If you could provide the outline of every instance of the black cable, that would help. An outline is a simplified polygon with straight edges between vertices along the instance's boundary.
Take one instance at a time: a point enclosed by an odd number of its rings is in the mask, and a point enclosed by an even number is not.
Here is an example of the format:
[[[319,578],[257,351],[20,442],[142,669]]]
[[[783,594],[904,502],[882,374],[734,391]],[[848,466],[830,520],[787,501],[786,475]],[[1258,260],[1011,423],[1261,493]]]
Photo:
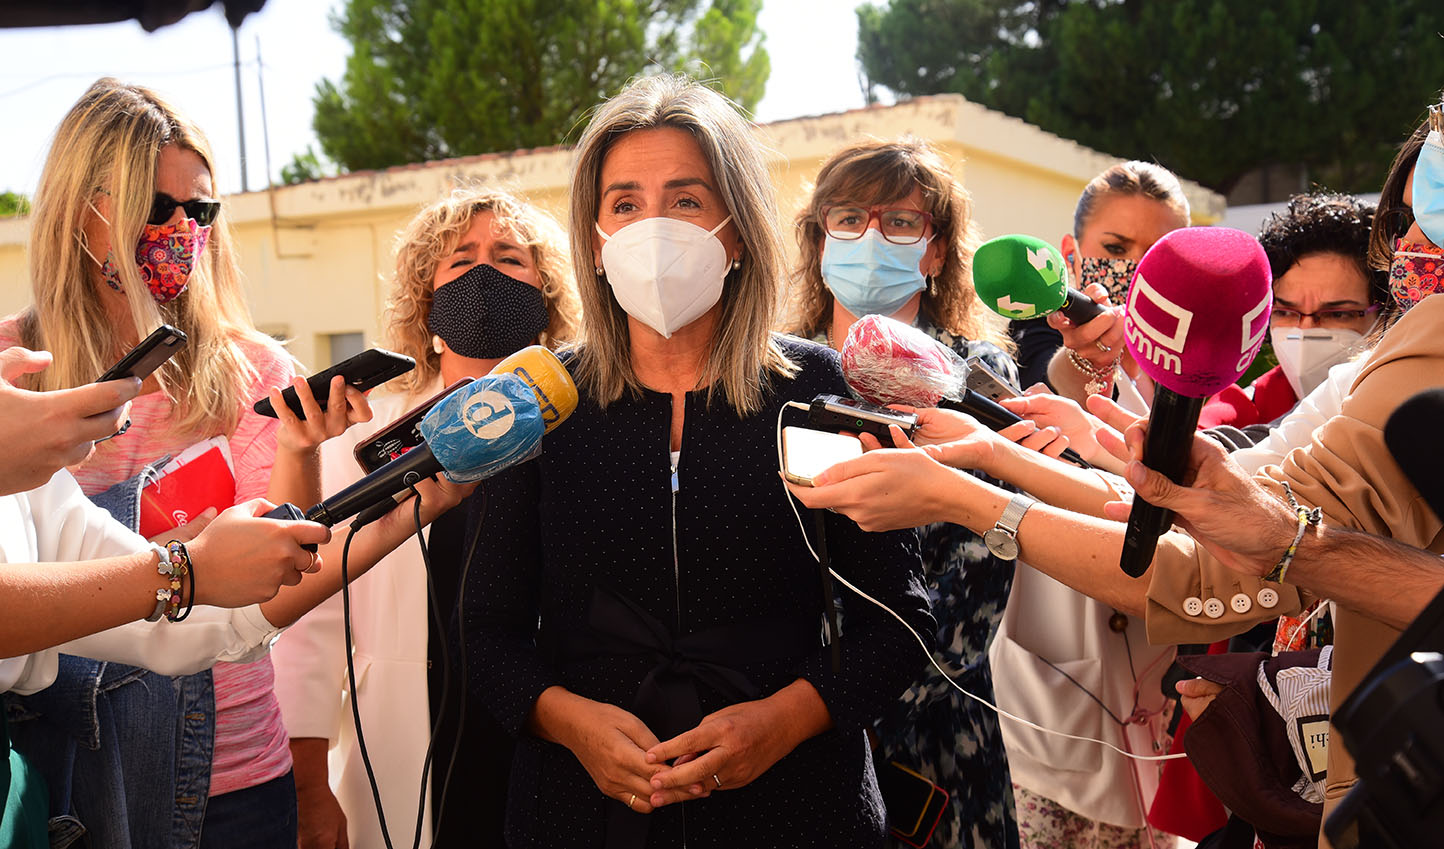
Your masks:
[[[487,506],[484,484],[478,486],[473,497],[480,498],[475,531],[469,544],[458,582],[458,588],[454,618],[457,623],[457,632],[460,649],[459,665],[462,688],[469,689],[466,667],[467,652],[464,631],[464,617],[460,612],[468,576],[482,532]],[[442,785],[441,799],[433,824],[434,833],[440,834],[440,826],[448,798],[451,779],[458,755],[464,727],[466,711],[466,696],[464,691],[459,703],[459,713],[451,755]]]
[[[352,526],[344,543],[341,565],[343,618],[347,672],[351,698],[351,704],[358,744],[372,794],[384,843],[387,849],[394,849],[387,826],[378,784],[365,742],[359,708],[353,653],[348,567],[349,548],[359,528]]]
[[[825,618],[829,641],[832,672],[836,675],[840,670],[840,626],[832,577],[825,523],[825,513],[820,510],[813,510],[817,534],[817,553],[821,571],[821,585],[824,601]]]
[[[442,638],[440,647],[442,666],[442,678],[440,708],[433,722],[426,752],[423,762],[413,849],[419,849],[424,822],[424,816],[435,741],[446,709],[451,683],[449,648],[446,640]],[[429,548],[422,531],[420,493],[413,487],[415,499],[414,517],[417,529],[416,536],[421,553],[427,580],[428,596],[428,607],[438,626],[438,631],[444,636],[438,604],[438,599],[429,556]],[[436,833],[436,824],[433,822],[433,839]]]

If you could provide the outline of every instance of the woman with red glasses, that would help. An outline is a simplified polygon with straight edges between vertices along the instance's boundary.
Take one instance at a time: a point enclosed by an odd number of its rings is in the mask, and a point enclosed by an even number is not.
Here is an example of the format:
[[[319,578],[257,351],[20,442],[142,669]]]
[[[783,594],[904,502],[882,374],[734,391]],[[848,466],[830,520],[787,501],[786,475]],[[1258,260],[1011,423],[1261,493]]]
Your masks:
[[[793,282],[798,317],[792,331],[840,350],[852,324],[863,315],[880,314],[915,325],[965,358],[977,357],[1013,384],[1018,378],[1002,320],[983,306],[971,284],[971,257],[979,239],[970,215],[969,197],[938,154],[921,140],[859,142],[837,152],[821,167],[812,197],[795,222],[801,258]],[[918,662],[918,679],[873,729],[879,746],[874,759],[885,787],[894,761],[945,788],[951,797],[929,847],[1001,847],[1018,845],[1006,761],[997,718],[950,686],[930,663]],[[922,529],[922,551],[932,611],[937,621],[938,661],[965,689],[992,700],[992,683],[986,654],[1012,584],[1012,563],[993,559],[979,537],[956,524],[935,524]],[[1025,445],[1067,445],[1026,424]],[[891,819],[902,816],[896,800],[887,800]]]

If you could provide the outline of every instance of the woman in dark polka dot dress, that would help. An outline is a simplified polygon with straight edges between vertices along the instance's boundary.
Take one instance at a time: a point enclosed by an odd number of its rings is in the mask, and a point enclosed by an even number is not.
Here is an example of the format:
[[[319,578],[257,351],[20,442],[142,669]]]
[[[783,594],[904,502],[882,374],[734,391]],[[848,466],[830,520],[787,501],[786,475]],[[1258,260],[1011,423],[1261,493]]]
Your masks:
[[[919,645],[895,619],[853,597],[836,669],[822,640],[822,581],[777,474],[776,422],[784,403],[846,391],[835,351],[770,333],[781,297],[782,249],[771,180],[748,123],[719,95],[682,77],[643,78],[600,108],[578,144],[572,190],[571,235],[584,309],[583,343],[567,361],[583,394],[575,415],[547,438],[541,458],[489,480],[471,507],[481,542],[466,581],[460,625],[469,686],[518,737],[508,801],[507,841],[512,847],[883,847],[885,827],[864,727],[900,695],[915,672]],[[867,534],[839,515],[823,514],[834,568],[899,613],[930,645],[934,630],[921,585],[916,533]]]

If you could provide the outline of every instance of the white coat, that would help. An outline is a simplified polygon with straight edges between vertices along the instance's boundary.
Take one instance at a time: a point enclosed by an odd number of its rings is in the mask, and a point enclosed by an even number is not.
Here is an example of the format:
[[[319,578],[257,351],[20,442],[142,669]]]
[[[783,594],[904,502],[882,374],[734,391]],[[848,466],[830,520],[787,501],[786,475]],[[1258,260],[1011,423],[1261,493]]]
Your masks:
[[[415,825],[423,760],[429,740],[427,578],[418,544],[410,539],[351,585],[351,604],[354,658],[362,726],[393,841],[409,843]],[[275,690],[289,736],[329,739],[329,779],[348,822],[348,836],[352,849],[374,849],[384,845],[355,731],[346,676],[342,600],[339,593],[293,624],[274,647]],[[352,454],[354,447],[442,388],[440,384],[418,396],[385,396],[372,402],[373,420],[322,444],[322,492],[331,495],[363,476]],[[430,847],[429,787],[421,849]]]
[[[0,660],[0,691],[12,690],[25,695],[39,691],[54,682],[61,653],[144,667],[164,675],[186,675],[205,670],[219,661],[247,662],[263,658],[278,630],[266,620],[257,604],[235,610],[198,605],[183,623],[136,621],[24,656]],[[148,543],[86,498],[70,473],[61,469],[44,485],[28,492],[0,497],[0,563],[65,563],[119,556],[145,550]],[[157,574],[157,588],[163,586]]]

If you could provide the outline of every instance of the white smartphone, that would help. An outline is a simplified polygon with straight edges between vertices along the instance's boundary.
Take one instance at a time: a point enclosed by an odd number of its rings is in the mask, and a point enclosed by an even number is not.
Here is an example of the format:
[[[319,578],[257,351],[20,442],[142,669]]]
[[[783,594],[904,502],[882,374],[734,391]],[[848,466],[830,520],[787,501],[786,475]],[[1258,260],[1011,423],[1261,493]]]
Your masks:
[[[783,474],[788,481],[805,486],[813,486],[813,480],[824,471],[839,462],[861,456],[863,452],[862,444],[856,437],[830,432],[798,427],[784,427],[783,432]]]

